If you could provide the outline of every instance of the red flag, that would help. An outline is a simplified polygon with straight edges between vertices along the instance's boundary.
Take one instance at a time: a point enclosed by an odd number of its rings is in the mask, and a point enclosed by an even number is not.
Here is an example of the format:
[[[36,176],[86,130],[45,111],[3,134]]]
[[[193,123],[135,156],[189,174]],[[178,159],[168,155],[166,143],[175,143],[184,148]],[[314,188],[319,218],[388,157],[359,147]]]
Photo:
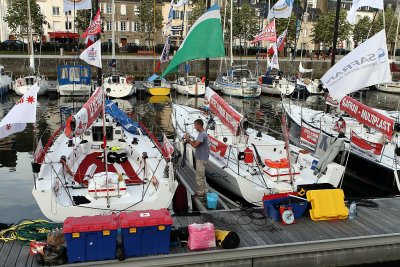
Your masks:
[[[352,130],[351,138],[351,142],[352,146],[362,150],[363,151],[368,152],[372,154],[372,153],[378,156],[381,154],[383,148],[383,144],[379,143],[376,143],[365,140],[360,137],[353,131]]]
[[[98,33],[101,33],[101,25],[102,23],[100,17],[100,9],[98,9],[98,11],[94,19],[95,20],[92,20],[88,28],[83,35],[83,38],[86,38],[87,35],[94,35]]]
[[[274,20],[268,25],[267,25],[261,33],[255,37],[255,39],[250,43],[252,44],[261,41],[269,41],[276,42],[277,39],[276,34],[275,24],[275,20]]]
[[[286,38],[287,30],[287,29],[278,37],[277,42],[278,51],[283,51],[284,47],[284,43]],[[268,52],[267,54],[274,54],[274,52],[273,47],[271,47]]]
[[[161,64],[161,61],[159,61],[155,70],[155,72],[157,72]]]
[[[94,42],[94,35],[88,35],[86,38],[85,42],[86,44],[86,48],[90,47]]]

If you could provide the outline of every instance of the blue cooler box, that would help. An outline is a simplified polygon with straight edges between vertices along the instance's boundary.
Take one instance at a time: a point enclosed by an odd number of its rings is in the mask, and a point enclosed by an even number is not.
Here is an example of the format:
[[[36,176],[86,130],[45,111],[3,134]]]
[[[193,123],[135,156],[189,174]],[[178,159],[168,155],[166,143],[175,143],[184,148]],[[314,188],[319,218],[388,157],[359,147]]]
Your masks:
[[[116,240],[118,229],[118,217],[114,214],[109,215],[101,215],[77,217],[68,217],[65,221],[63,227],[63,231],[67,246],[67,250],[68,260],[70,263],[82,261],[100,260],[111,259],[115,259],[116,253]]]
[[[265,216],[273,219],[276,221],[281,221],[281,216],[279,208],[277,210],[274,206],[277,204],[286,200],[287,200],[291,199],[296,200],[291,197],[290,197],[288,193],[281,193],[277,194],[265,195],[263,198],[264,210]],[[291,207],[293,212],[296,219],[302,217],[306,209],[307,209],[308,203],[306,200],[302,201],[293,201],[296,203],[294,203],[282,205],[279,206],[287,207]],[[298,196],[297,192],[292,192],[294,193],[290,193],[291,195]]]
[[[173,222],[170,214],[167,209],[161,209],[159,210],[152,210],[128,212],[121,212],[119,215],[119,223],[121,230],[126,257],[164,253],[169,253],[170,239],[171,226]]]

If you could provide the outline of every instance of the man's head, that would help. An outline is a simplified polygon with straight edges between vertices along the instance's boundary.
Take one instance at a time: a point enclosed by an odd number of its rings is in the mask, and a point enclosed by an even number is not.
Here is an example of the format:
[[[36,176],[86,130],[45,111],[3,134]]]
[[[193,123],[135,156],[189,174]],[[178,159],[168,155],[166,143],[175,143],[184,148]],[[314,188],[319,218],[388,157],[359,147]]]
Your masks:
[[[203,127],[204,124],[202,120],[201,119],[197,119],[196,121],[195,119],[194,125],[195,129],[199,132],[202,132],[204,130]]]
[[[343,117],[341,117],[340,116],[339,121],[343,121]]]

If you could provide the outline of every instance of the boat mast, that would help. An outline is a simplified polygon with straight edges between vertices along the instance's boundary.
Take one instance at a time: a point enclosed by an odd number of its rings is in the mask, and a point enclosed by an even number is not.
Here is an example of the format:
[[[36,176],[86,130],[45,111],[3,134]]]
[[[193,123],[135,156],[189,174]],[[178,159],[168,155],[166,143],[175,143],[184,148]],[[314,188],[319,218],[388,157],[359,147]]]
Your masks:
[[[205,78],[205,87],[208,87],[209,83],[209,58],[206,58],[206,63]],[[206,9],[207,10],[210,8],[211,4],[211,0],[207,0],[207,4]]]
[[[233,52],[232,48],[233,38],[232,34],[233,34],[233,4],[233,0],[231,0],[230,3],[230,65],[232,68],[233,64]]]
[[[399,3],[400,5],[400,0],[398,0],[397,3],[396,10],[398,14],[397,23],[396,33],[395,37],[394,50],[392,56],[392,62],[395,62],[396,61],[395,58],[397,43],[398,33],[399,29],[400,17],[400,8]]]
[[[335,63],[335,58],[337,42],[338,35],[339,19],[340,12],[341,0],[337,0],[336,14],[335,23],[335,27],[333,40],[332,53],[331,64],[331,68]]]
[[[156,4],[155,0],[153,2],[153,70],[157,69],[156,68],[155,61],[155,29],[156,31],[155,24],[155,12]]]
[[[28,20],[29,39],[30,47],[30,68],[32,69],[33,73],[35,73],[34,58],[34,52],[33,43],[32,30],[31,15],[30,4],[30,0],[27,0],[27,4]]]
[[[116,25],[115,24],[115,2],[116,1],[112,0],[112,61],[115,61],[115,30]],[[117,67],[114,67],[114,71],[116,68]]]
[[[97,68],[97,85],[100,86],[102,85],[102,70],[101,68]],[[94,19],[95,15],[99,11],[100,7],[99,4],[99,0],[97,0],[95,1],[97,9],[95,14],[92,14],[92,19]],[[97,33],[96,38],[97,36],[97,40],[100,40],[100,33]]]

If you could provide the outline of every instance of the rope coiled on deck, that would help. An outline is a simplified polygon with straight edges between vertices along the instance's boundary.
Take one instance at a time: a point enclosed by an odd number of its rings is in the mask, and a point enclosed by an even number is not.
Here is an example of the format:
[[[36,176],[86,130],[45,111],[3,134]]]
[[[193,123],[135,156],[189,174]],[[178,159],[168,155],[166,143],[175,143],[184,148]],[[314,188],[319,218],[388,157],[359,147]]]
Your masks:
[[[62,227],[62,224],[49,222],[45,220],[22,220],[17,224],[7,229],[0,232],[0,240],[6,242],[16,240],[23,243],[23,244],[27,244],[32,241],[43,240],[47,238],[47,233],[53,229]]]

